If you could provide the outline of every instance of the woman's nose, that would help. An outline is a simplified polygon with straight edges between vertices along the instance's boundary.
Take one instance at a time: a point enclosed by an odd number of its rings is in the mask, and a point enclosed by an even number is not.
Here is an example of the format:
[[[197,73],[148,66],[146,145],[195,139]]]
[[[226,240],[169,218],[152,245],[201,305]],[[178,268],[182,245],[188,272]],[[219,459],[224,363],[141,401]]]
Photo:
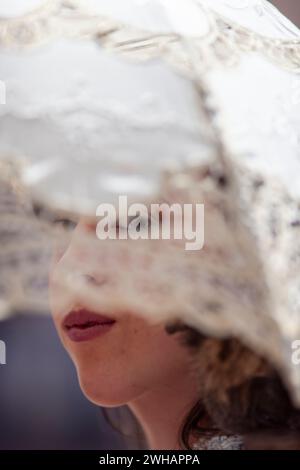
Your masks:
[[[78,251],[74,245],[70,243],[70,245],[63,255],[54,265],[52,270],[52,274],[55,274],[57,278],[67,278],[68,282],[75,285],[84,285],[88,287],[99,287],[109,283],[102,264],[97,262],[96,256],[88,256]]]
[[[105,278],[103,277],[99,278],[89,274],[83,274],[84,281],[88,284],[97,287],[99,287],[105,284],[106,282]]]

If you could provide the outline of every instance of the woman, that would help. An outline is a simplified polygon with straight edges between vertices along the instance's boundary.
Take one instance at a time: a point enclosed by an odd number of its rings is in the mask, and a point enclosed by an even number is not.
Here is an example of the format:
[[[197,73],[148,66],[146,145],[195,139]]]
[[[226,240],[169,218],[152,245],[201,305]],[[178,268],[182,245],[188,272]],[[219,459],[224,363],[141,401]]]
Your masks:
[[[53,312],[56,327],[63,344],[74,362],[82,390],[89,400],[102,407],[115,407],[127,404],[139,421],[144,431],[149,446],[153,449],[180,449],[178,435],[185,415],[198,399],[197,378],[191,366],[191,358],[188,350],[184,350],[175,338],[168,335],[162,325],[149,325],[146,320],[127,312],[114,317],[108,316],[103,312],[97,312],[98,318],[83,306],[77,305],[72,311],[65,315],[60,312]],[[51,293],[55,297],[55,287]],[[65,262],[63,257],[59,263]]]
[[[299,161],[299,107],[296,78],[300,60],[299,31],[264,0],[211,0],[127,2],[115,1],[81,2],[70,0],[67,5],[57,0],[24,17],[0,22],[0,44],[4,47],[37,47],[34,54],[20,52],[11,56],[1,49],[0,60],[13,96],[3,111],[0,150],[3,155],[30,155],[24,181],[32,189],[35,199],[61,212],[95,215],[95,203],[129,192],[135,203],[150,199],[175,203],[205,203],[206,242],[200,253],[184,252],[182,240],[171,242],[116,240],[101,242],[95,236],[95,227],[82,217],[69,244],[54,264],[51,277],[52,310],[60,337],[76,366],[82,389],[90,400],[105,407],[127,404],[139,420],[151,448],[180,448],[184,445],[202,447],[243,446],[238,435],[271,428],[298,428],[297,413],[272,367],[233,338],[237,337],[267,358],[281,370],[296,403],[300,403],[300,374],[291,364],[288,345],[299,331],[298,310],[299,235],[298,181]],[[185,350],[178,338],[198,347]],[[198,436],[214,435],[203,443]],[[166,332],[180,332],[171,337]]]
[[[148,446],[153,449],[181,449],[185,439],[185,445],[193,446],[198,441],[198,435],[192,433],[199,427],[209,431],[207,416],[203,409],[199,394],[198,373],[193,365],[193,351],[183,347],[182,340],[168,333],[176,331],[176,327],[170,325],[168,331],[163,323],[153,325],[143,318],[127,310],[126,304],[116,314],[108,314],[104,311],[91,311],[86,305],[77,303],[76,298],[67,300],[68,307],[57,307],[56,298],[62,298],[61,289],[55,280],[59,271],[65,273],[72,266],[76,265],[76,276],[96,287],[99,291],[112,281],[99,266],[96,271],[92,262],[87,262],[96,254],[92,251],[88,253],[88,246],[83,241],[85,232],[96,239],[96,232],[91,235],[91,224],[82,219],[74,230],[70,244],[56,259],[53,265],[50,291],[53,307],[53,316],[58,333],[63,344],[74,363],[82,391],[90,401],[100,406],[109,408],[127,405],[136,417],[144,432]],[[199,342],[196,332],[188,329],[192,346]],[[188,417],[188,429],[183,430],[184,424]],[[221,443],[225,447],[230,445],[230,441]],[[239,439],[234,439],[235,445],[240,445]],[[101,240],[99,247],[101,251]]]
[[[108,289],[114,281],[101,264],[97,265],[97,254],[92,239],[96,239],[95,225],[82,218],[74,230],[69,245],[57,255],[52,268],[50,290],[53,317],[60,339],[74,363],[82,391],[90,401],[105,408],[127,405],[137,419],[143,431],[147,446],[152,449],[235,449],[252,448],[253,432],[269,431],[268,437],[279,431],[281,440],[287,433],[300,429],[300,411],[293,407],[287,392],[275,371],[268,363],[234,339],[220,340],[206,337],[182,322],[152,323],[127,308],[126,301],[114,313],[103,310],[90,310],[87,292],[78,299],[73,291],[65,299],[58,281],[69,274],[74,281],[75,277],[83,290],[89,285],[100,295],[102,290]],[[98,240],[99,250],[107,248]]]
[[[146,320],[126,311],[126,304],[123,311],[115,315],[107,315],[105,311],[92,313],[82,305],[74,305],[70,312],[53,311],[54,320],[61,340],[75,364],[81,388],[89,400],[98,405],[105,407],[114,407],[127,404],[142,425],[150,447],[156,449],[179,449],[178,433],[184,416],[198,398],[197,379],[190,366],[191,358],[188,351],[184,351],[177,341],[166,333],[163,325],[149,325]],[[79,257],[73,241],[54,266],[54,270],[59,269],[73,257]],[[89,276],[89,281],[99,285],[99,291],[103,284],[109,282],[103,273],[97,277],[85,269],[84,276]],[[84,222],[80,222],[74,230],[78,232],[86,229]],[[50,293],[54,299],[58,294],[54,284]]]

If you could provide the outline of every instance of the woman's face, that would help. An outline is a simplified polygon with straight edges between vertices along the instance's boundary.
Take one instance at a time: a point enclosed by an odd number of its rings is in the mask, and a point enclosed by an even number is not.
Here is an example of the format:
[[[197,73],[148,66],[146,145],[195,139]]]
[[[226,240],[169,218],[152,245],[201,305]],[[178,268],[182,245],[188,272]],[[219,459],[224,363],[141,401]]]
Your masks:
[[[74,231],[69,245],[62,255],[54,262],[50,278],[50,296],[54,321],[61,340],[73,361],[77,371],[80,385],[85,395],[94,403],[104,406],[117,406],[128,403],[137,398],[143,393],[161,386],[167,386],[175,381],[186,372],[189,359],[187,350],[181,346],[177,338],[166,333],[163,324],[150,325],[147,321],[140,316],[127,311],[125,304],[123,313],[115,315],[102,311],[91,312],[84,304],[75,304],[67,310],[60,309],[59,302],[55,301],[60,294],[60,289],[54,280],[57,270],[79,259],[82,254],[77,248],[75,241],[77,231],[84,229],[85,222],[81,221]],[[105,273],[101,272],[101,279],[97,279],[95,272],[88,274],[85,264],[84,276],[89,276],[96,288],[100,290],[105,282],[111,282],[105,279]],[[84,274],[77,271],[76,275]]]

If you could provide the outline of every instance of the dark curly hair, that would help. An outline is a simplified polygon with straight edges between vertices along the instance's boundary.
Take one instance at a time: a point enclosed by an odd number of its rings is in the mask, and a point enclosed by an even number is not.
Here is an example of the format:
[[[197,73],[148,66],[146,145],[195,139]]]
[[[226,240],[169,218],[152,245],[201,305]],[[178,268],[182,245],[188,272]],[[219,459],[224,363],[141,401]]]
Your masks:
[[[268,435],[281,435],[280,442],[284,436],[292,435],[298,449],[300,446],[300,410],[295,408],[283,383],[276,371],[261,357],[249,349],[236,339],[221,339],[206,337],[194,329],[180,322],[174,322],[165,326],[169,334],[179,333],[179,339],[184,346],[189,347],[195,359],[195,365],[199,379],[199,400],[193,407],[185,418],[180,434],[180,441],[184,448],[190,449],[190,442],[192,437],[197,437],[213,435],[217,433],[239,434],[247,437],[251,447],[251,435],[256,436],[260,433],[268,432]]]

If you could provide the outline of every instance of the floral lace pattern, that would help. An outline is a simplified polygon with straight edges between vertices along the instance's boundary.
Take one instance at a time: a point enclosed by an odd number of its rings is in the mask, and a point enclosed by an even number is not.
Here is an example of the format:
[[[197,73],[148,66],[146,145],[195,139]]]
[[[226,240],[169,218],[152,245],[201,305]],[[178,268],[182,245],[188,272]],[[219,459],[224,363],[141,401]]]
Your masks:
[[[300,71],[300,39],[287,22],[263,0],[219,0],[218,4],[240,12],[254,11],[257,16],[266,19],[283,37],[270,37],[247,27],[216,9],[209,9],[207,0],[196,1],[203,19],[200,37],[181,34],[176,28],[150,30],[92,10],[84,0],[51,0],[24,16],[0,19],[1,66],[6,61],[12,98],[1,110],[0,146],[2,154],[22,153],[42,164],[31,173],[31,182],[46,192],[37,200],[45,204],[51,202],[57,210],[70,199],[65,183],[72,170],[78,212],[81,196],[76,189],[85,170],[98,188],[97,169],[109,169],[114,174],[121,164],[126,167],[128,154],[135,157],[143,171],[143,189],[151,179],[156,157],[169,153],[176,162],[162,177],[163,188],[168,196],[180,195],[184,201],[203,201],[207,208],[207,250],[189,257],[172,245],[169,251],[146,242],[138,251],[137,245],[107,243],[105,250],[97,250],[91,261],[114,281],[109,292],[93,292],[72,280],[74,266],[68,266],[59,279],[65,291],[78,295],[81,291],[109,312],[128,304],[139,313],[165,320],[177,313],[205,332],[222,336],[232,334],[274,361],[283,374],[295,397],[300,404],[300,372],[291,362],[290,342],[300,335],[299,306],[299,210],[297,196],[291,198],[289,191],[299,172],[299,99],[293,108],[288,98]],[[9,203],[2,197],[0,210],[6,223],[2,227],[1,264],[9,275],[0,289],[9,299],[7,309],[34,297],[39,287],[28,259],[37,264],[37,258],[28,247],[18,243],[11,234],[18,233]],[[84,83],[75,84],[74,56],[84,71]],[[47,72],[66,62],[67,70],[56,75],[56,87]],[[275,168],[285,177],[284,184],[278,184],[271,172]],[[146,253],[151,269],[137,263]],[[125,83],[125,93],[118,95],[120,75]],[[183,169],[179,157],[188,156],[191,162]],[[205,155],[210,162],[199,163],[199,156]],[[31,232],[26,227],[27,241],[31,244]],[[108,92],[115,101],[105,102]],[[25,84],[23,70],[30,71]],[[52,182],[52,193],[44,180]],[[225,439],[219,438],[218,445],[225,445]],[[154,190],[159,187],[156,173]],[[6,51],[17,51],[10,58]],[[129,88],[136,76],[135,88]],[[40,174],[47,176],[36,183]],[[88,239],[88,249],[95,248]],[[26,54],[35,46],[34,54]],[[137,104],[136,96],[144,98]],[[45,267],[42,259],[38,267]]]
[[[153,33],[127,25],[111,17],[101,14],[92,14],[88,7],[81,0],[48,0],[38,9],[21,17],[10,19],[0,18],[0,46],[9,47],[26,47],[38,45],[60,37],[72,37],[93,38],[100,41],[102,45],[109,48],[128,55],[135,59],[147,59],[157,56],[171,56],[172,62],[179,62],[181,66],[184,61],[182,54],[182,43],[187,39],[175,32]],[[203,36],[192,38],[193,45],[197,50],[199,57],[205,57],[205,61],[202,61],[204,69],[219,62],[224,63],[235,63],[243,52],[258,52],[285,68],[297,71],[300,67],[300,38],[295,35],[294,39],[275,39],[254,32],[224,17],[218,13],[208,8],[205,1],[197,0],[198,7],[207,25],[207,33]],[[289,37],[289,27],[278,19],[273,10],[270,11],[268,2],[260,0],[235,1],[221,0],[224,4],[233,8],[246,8],[250,6],[256,8],[259,16],[275,17],[279,29],[285,31]]]
[[[220,435],[209,438],[200,438],[193,446],[193,450],[243,450],[243,440],[241,436],[237,435]]]

